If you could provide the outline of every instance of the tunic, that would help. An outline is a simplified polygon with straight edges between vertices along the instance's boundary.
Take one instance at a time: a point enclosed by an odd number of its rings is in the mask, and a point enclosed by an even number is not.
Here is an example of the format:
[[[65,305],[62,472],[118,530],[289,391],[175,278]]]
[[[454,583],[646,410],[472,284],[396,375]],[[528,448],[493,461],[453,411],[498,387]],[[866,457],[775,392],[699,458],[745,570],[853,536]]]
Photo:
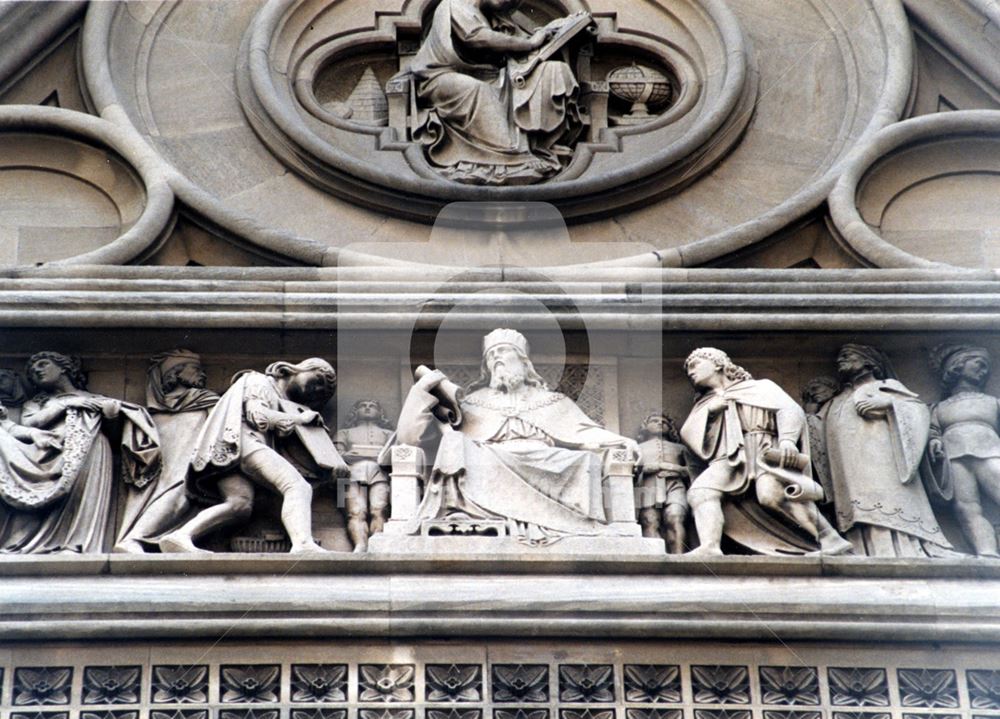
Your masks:
[[[932,410],[931,423],[931,435],[939,437],[943,440],[946,455],[949,461],[966,457],[979,459],[1000,458],[1000,400],[987,394],[976,392],[964,392],[952,396],[937,404]]]
[[[366,423],[353,427],[345,428],[337,431],[333,440],[335,446],[351,469],[351,481],[366,486],[388,482],[388,477],[377,462],[381,450],[392,435],[391,431],[372,423]]]

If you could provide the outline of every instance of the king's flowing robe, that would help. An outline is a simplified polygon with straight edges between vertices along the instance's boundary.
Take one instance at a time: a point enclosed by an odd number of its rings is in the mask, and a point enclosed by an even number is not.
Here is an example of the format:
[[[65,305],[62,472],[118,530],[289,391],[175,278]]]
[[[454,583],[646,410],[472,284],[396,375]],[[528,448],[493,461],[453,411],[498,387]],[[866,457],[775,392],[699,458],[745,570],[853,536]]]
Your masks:
[[[549,152],[549,146],[576,116],[576,101],[580,88],[570,68],[564,62],[544,61],[528,77],[524,87],[514,87],[508,77],[505,58],[495,53],[477,52],[470,47],[477,35],[494,30],[490,21],[471,0],[442,0],[435,11],[430,29],[409,70],[416,79],[417,95],[426,108],[419,113],[415,138],[427,146],[429,159],[453,179],[475,184],[532,182],[560,169],[559,160]],[[532,147],[530,134],[546,139]]]
[[[411,531],[417,532],[422,520],[443,518],[456,513],[476,518],[506,519],[512,535],[530,542],[547,542],[562,536],[586,536],[606,534],[613,531],[605,516],[602,484],[605,449],[624,446],[630,441],[595,424],[565,395],[536,387],[525,386],[511,393],[480,388],[461,402],[462,420],[456,431],[442,425],[432,413],[439,399],[415,386],[404,401],[397,432],[398,442],[425,447],[434,455],[433,468]]]

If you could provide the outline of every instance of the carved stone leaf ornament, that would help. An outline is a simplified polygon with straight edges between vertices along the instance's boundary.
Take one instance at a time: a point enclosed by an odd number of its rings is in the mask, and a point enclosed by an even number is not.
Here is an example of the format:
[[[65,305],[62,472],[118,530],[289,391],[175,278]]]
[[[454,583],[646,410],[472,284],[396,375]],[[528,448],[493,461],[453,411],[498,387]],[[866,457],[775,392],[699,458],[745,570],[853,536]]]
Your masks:
[[[680,703],[682,697],[681,692],[680,667],[676,665],[624,665],[624,684],[626,701],[638,703]]]
[[[503,709],[499,708],[494,710],[494,719],[549,719],[549,709]]]
[[[347,719],[347,709],[321,708],[293,708],[290,712],[291,719]]]
[[[11,719],[69,719],[69,713],[64,711],[52,711],[46,712],[40,711],[38,712],[13,712],[9,715]]]
[[[426,697],[428,702],[470,702],[482,700],[482,668],[478,665],[437,665],[431,664],[426,666]]]
[[[154,709],[150,711],[150,719],[208,719],[208,711],[203,709]]]
[[[58,705],[69,704],[73,669],[69,667],[25,667],[14,669],[14,697],[13,704],[18,706],[31,705]]]
[[[683,710],[671,708],[628,708],[626,711],[626,719],[683,719]]]
[[[359,719],[415,719],[415,709],[399,708],[380,708],[378,709],[360,709],[358,712]]]
[[[482,709],[468,709],[464,708],[460,709],[426,709],[426,715],[427,719],[482,719]]]
[[[869,706],[882,707],[889,706],[887,679],[885,670],[877,668],[830,668],[828,672],[831,700],[834,705],[843,706]]]
[[[279,719],[280,712],[276,709],[224,709],[219,711],[219,719]]]
[[[904,707],[955,708],[959,706],[957,685],[954,671],[950,670],[918,669],[899,669],[898,674],[900,697]]]
[[[764,719],[822,719],[822,713],[819,711],[785,711],[765,710],[763,714]]]
[[[859,711],[855,712],[833,712],[833,719],[891,719],[891,714],[887,712],[864,712]]]
[[[324,665],[292,665],[291,672],[291,690],[293,702],[326,703],[347,701],[347,682],[348,670],[347,665]]]
[[[414,701],[414,683],[415,669],[413,665],[380,665],[364,664],[359,666],[359,702],[407,702]]]
[[[582,703],[605,703],[614,701],[614,674],[612,665],[591,665],[576,664],[572,665],[560,665],[559,670],[560,692],[560,700],[565,702]]]
[[[152,668],[152,703],[203,703],[208,701],[208,667],[204,665],[195,665],[179,666],[159,665]]]
[[[138,719],[140,713],[136,710],[100,710],[96,711],[80,711],[80,719]]]
[[[748,710],[722,709],[699,709],[694,709],[694,715],[695,719],[751,719],[752,713]]]
[[[522,664],[494,664],[492,668],[493,700],[497,702],[543,702],[548,701],[549,693],[548,673],[550,668],[546,665]],[[535,716],[528,719],[540,719]]]
[[[1000,671],[994,670],[967,670],[966,675],[971,705],[973,709],[1000,709]]]
[[[131,704],[139,702],[141,670],[140,666],[127,666],[125,667],[85,667],[83,675],[83,704]]]
[[[615,709],[561,709],[559,715],[561,719],[615,719]]]
[[[809,667],[760,667],[760,673],[761,691],[764,704],[770,704],[789,705],[793,704],[808,705],[816,705],[820,703],[818,679],[818,674],[815,668]]]
[[[749,672],[745,666],[720,666],[696,665],[691,667],[692,688],[695,702],[703,704],[750,704]]]
[[[237,666],[221,666],[221,702],[226,703],[269,703],[279,701],[280,683],[280,665],[251,665]],[[269,719],[257,716],[248,719]]]

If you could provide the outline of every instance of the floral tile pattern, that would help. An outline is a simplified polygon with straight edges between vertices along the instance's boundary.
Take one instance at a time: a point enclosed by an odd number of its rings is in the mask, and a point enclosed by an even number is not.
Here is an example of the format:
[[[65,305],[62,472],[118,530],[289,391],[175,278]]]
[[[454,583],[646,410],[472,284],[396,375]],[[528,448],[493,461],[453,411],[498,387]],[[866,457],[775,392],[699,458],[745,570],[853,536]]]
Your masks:
[[[559,666],[559,697],[561,701],[569,703],[606,703],[615,701],[614,673],[613,665],[599,664],[590,665],[584,664],[565,664]]]
[[[347,701],[348,666],[344,664],[316,664],[312,665],[294,664],[291,668],[291,701],[303,703],[335,703]]]
[[[549,698],[549,666],[542,664],[493,664],[492,669],[492,683],[493,701],[503,703],[526,702],[546,702]],[[526,719],[540,719],[537,717],[529,717]]]
[[[222,703],[252,704],[257,703],[274,703],[279,701],[280,685],[280,665],[224,665],[220,667],[220,693]],[[271,719],[258,713],[248,719]],[[230,717],[220,717],[220,719],[241,719],[234,715]]]
[[[680,667],[676,665],[642,665],[626,664],[623,669],[625,697],[626,702],[643,703],[681,703],[681,684]]]
[[[151,700],[153,704],[204,703],[208,701],[208,688],[209,684],[208,667],[204,665],[157,665],[152,667]],[[188,719],[183,717],[178,719]]]
[[[411,702],[415,700],[414,682],[415,674],[415,665],[403,664],[387,664],[383,665],[363,664],[359,666],[359,702]],[[361,719],[382,719],[380,716]],[[386,719],[403,719],[400,717],[389,717]]]
[[[18,667],[14,672],[13,702],[14,706],[42,705],[62,705],[69,704],[72,685],[73,669],[69,667]]]

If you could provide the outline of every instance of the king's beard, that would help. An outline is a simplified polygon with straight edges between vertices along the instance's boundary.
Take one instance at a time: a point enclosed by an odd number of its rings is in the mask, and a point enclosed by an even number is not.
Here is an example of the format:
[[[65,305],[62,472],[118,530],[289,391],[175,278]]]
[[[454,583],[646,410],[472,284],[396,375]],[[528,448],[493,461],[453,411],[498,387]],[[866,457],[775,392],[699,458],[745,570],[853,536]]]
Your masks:
[[[526,378],[526,374],[523,367],[508,367],[498,361],[491,370],[490,383],[491,390],[492,389],[507,393],[517,391],[524,383]]]

